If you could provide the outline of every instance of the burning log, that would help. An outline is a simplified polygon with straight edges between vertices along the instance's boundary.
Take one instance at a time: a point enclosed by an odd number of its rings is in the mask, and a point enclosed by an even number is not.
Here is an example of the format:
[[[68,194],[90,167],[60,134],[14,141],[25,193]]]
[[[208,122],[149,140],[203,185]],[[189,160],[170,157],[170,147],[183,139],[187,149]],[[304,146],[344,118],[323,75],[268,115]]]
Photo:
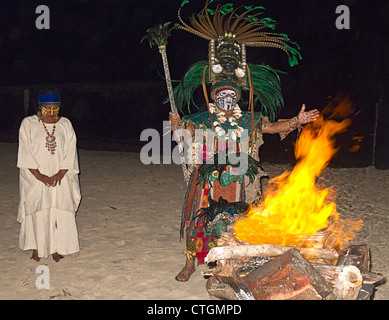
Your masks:
[[[231,246],[212,248],[206,259],[209,262],[217,261],[216,268],[203,272],[203,276],[211,276],[207,283],[207,289],[211,297],[221,299],[314,299],[337,300],[352,300],[356,299],[365,300],[370,298],[376,286],[385,282],[383,275],[365,270],[364,268],[370,268],[370,258],[369,249],[366,245],[356,246],[351,246],[340,255],[328,249],[315,250],[320,257],[329,258],[326,254],[330,252],[331,261],[337,258],[338,265],[312,263],[318,259],[312,258],[312,249],[304,248],[283,247],[276,245],[248,245],[241,241],[237,239],[230,241]],[[230,238],[225,234],[222,241],[226,241]],[[308,259],[303,258],[304,253]]]
[[[370,269],[370,251],[367,245],[363,244],[364,245],[353,245],[347,248],[347,249],[344,254],[340,256],[338,260],[337,265],[353,265],[364,270],[369,271]]]
[[[335,281],[339,273],[343,271],[346,266],[334,266],[319,264],[312,264],[315,270],[316,270],[321,273],[321,274],[326,280],[328,282],[335,284]],[[363,283],[368,285],[372,284],[377,285],[375,284],[380,284],[384,279],[383,275],[379,273],[375,273],[371,272],[361,269],[358,268],[359,271],[363,279]]]
[[[245,245],[237,246],[215,247],[210,250],[205,260],[207,262],[213,262],[219,260],[236,259],[240,259],[246,257],[272,257],[281,255],[292,249],[292,247],[285,247],[278,245],[265,244],[261,245]],[[327,249],[319,248],[315,249],[311,248],[300,248],[299,251],[303,256],[315,258],[320,259],[337,259],[339,255],[337,251],[333,249]]]
[[[216,276],[214,275],[230,277],[234,275],[235,271],[239,269],[244,263],[244,261],[230,260],[220,260],[215,267],[207,271],[203,271],[202,274],[204,276]]]
[[[336,300],[356,300],[358,296],[360,290],[362,286],[362,276],[358,268],[354,266],[345,266],[341,272],[337,276],[335,283],[334,289],[332,293]]]
[[[219,299],[230,300],[255,300],[249,288],[245,284],[238,276],[236,271],[233,276],[224,276],[216,275],[210,278],[207,282],[206,287],[209,294],[214,297]]]
[[[302,255],[315,262],[331,264],[332,265],[337,263],[339,255],[337,251],[333,247],[329,246],[323,246],[324,239],[328,238],[328,234],[327,230],[322,230],[313,235],[305,238],[301,246],[297,247],[300,251]],[[229,228],[226,232],[222,233],[221,237],[218,241],[218,247],[226,247],[247,245],[251,245],[250,243],[235,238],[233,232],[233,228]],[[292,247],[277,246],[283,248],[290,248]],[[267,244],[266,246],[275,246]],[[332,249],[330,250],[322,250],[324,249]],[[333,237],[336,241],[337,238]]]
[[[380,284],[384,279],[383,274],[370,272],[370,251],[367,245],[363,244],[364,245],[353,245],[347,248],[344,253],[339,256],[336,266],[321,264],[317,264],[313,263],[313,267],[322,274],[326,281],[333,283],[339,273],[343,271],[346,266],[354,266],[358,268],[360,272],[363,279],[363,283],[368,285],[373,284]]]
[[[336,300],[356,300],[358,296],[359,292],[362,287],[363,279],[362,275],[360,271],[357,267],[353,266],[332,266],[316,264],[313,264],[314,269],[320,273],[325,279],[329,283],[333,286],[333,291],[327,299]]]
[[[352,265],[344,265],[334,266],[319,264],[312,264],[315,270],[319,272],[324,277],[326,281],[332,284],[334,288],[337,286],[337,290],[332,298],[348,300],[354,299],[363,300],[369,299],[375,287],[385,282],[383,274],[370,272]],[[352,294],[353,290],[357,291],[356,287],[358,287],[358,282],[362,277],[362,286],[359,290],[359,295],[356,297]],[[344,275],[340,279],[344,279],[338,283],[337,282],[340,274]],[[345,277],[347,280],[347,274],[350,282],[347,286],[345,280]],[[346,289],[339,289],[342,285],[346,287]],[[348,295],[343,293],[348,289]],[[357,272],[355,268],[357,268]]]
[[[249,300],[253,299],[262,300],[291,300],[295,299],[314,300],[321,300],[330,294],[333,290],[332,286],[317,272],[307,260],[303,258],[297,249],[291,248],[282,254],[272,259],[263,259],[259,266],[248,272],[244,272],[242,266],[245,262],[234,260],[218,261],[218,265],[215,269],[203,273],[203,275],[213,275],[207,282],[206,288],[211,297],[220,299],[237,300]]]
[[[374,291],[375,287],[385,283],[385,279],[383,275],[379,273],[370,272],[371,260],[370,255],[370,251],[367,245],[363,244],[364,245],[353,245],[347,248],[339,258],[336,266],[355,266],[360,270],[363,280],[362,288],[360,290],[358,297],[359,300],[368,300],[372,295]]]
[[[211,296],[211,298],[215,298],[225,300],[240,300],[236,291],[232,288],[230,284],[226,283],[227,281],[222,279],[218,276],[213,276],[208,280],[206,284],[206,288],[208,292]]]
[[[321,300],[328,296],[332,291],[331,287],[324,279],[312,266],[307,260],[303,258],[297,249],[293,248],[288,250],[283,254],[268,262],[261,267],[253,271],[247,276],[243,278],[243,281],[251,291],[255,299],[264,300]]]

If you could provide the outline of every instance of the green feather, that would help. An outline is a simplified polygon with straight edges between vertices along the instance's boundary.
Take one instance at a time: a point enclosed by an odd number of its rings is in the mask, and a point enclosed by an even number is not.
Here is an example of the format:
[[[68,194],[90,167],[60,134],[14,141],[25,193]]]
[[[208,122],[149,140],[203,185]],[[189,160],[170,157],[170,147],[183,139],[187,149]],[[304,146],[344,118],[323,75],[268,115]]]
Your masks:
[[[262,18],[260,21],[269,28],[273,30],[275,30],[276,26],[275,23],[277,22],[271,18]]]
[[[276,118],[281,107],[283,106],[284,102],[282,94],[281,87],[280,79],[276,70],[267,65],[259,64],[248,64],[250,71],[251,77],[253,84],[254,101],[261,104],[261,113],[265,116],[269,117],[269,121],[274,121]],[[243,89],[247,91],[250,91],[249,85]],[[249,84],[248,74],[247,76],[247,83]]]
[[[281,90],[281,83],[277,72],[269,66],[261,64],[248,64],[250,70],[253,86],[254,102],[261,105],[261,113],[266,116],[273,122],[276,118],[278,113],[284,102]],[[192,105],[199,109],[193,98],[194,91],[202,85],[203,70],[208,65],[208,61],[199,61],[190,67],[174,90],[174,96],[177,109],[184,114],[183,108],[186,106],[190,114]],[[244,91],[250,91],[248,75],[247,77],[247,86],[243,88]],[[205,77],[208,84],[208,71],[207,69]],[[163,103],[169,103],[169,98],[167,97]]]
[[[174,23],[172,27],[169,25],[173,22],[167,22],[163,24],[160,24],[152,28],[147,29],[147,35],[142,38],[141,41],[142,42],[147,39],[149,42],[150,48],[154,46],[154,45],[159,46],[166,45],[171,32],[173,29],[177,29],[178,25]]]
[[[189,3],[189,0],[185,0],[181,3],[181,7],[182,7]]]
[[[254,6],[256,7],[250,6],[245,6],[243,7],[247,10],[265,10],[265,7],[261,6]]]
[[[185,74],[179,83],[174,89],[174,97],[177,109],[183,113],[183,109],[186,104],[189,113],[191,113],[190,108],[192,103],[198,110],[199,108],[195,102],[193,98],[193,93],[198,87],[202,85],[203,72],[204,68],[208,65],[208,61],[199,61],[191,66]],[[205,75],[206,82],[208,80],[208,68]],[[164,103],[168,103],[170,98],[166,98]]]

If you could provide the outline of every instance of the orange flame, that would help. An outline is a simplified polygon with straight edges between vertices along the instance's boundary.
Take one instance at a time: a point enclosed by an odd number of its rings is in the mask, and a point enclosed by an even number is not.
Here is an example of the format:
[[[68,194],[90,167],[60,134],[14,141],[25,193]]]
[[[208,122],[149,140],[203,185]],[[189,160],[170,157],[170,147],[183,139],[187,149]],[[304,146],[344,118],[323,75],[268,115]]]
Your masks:
[[[355,145],[351,146],[349,149],[350,152],[356,152],[360,150],[361,148],[361,144],[363,140],[363,137],[359,136],[355,136],[350,139],[353,141],[355,141]]]
[[[335,135],[345,131],[351,122],[349,118],[340,122],[333,120],[324,120],[322,115],[315,121],[307,125],[302,132],[300,137],[295,146],[295,155],[297,163],[292,172],[285,171],[282,175],[271,180],[262,205],[251,209],[246,218],[236,222],[234,226],[236,238],[252,244],[277,244],[285,246],[300,246],[306,238],[329,226],[329,219],[334,221],[338,219],[339,214],[336,210],[336,204],[328,200],[329,190],[316,188],[315,183],[316,179],[326,167],[337,150],[335,146]],[[351,107],[350,103],[346,100],[340,107]],[[333,112],[332,115],[339,114],[339,112]]]

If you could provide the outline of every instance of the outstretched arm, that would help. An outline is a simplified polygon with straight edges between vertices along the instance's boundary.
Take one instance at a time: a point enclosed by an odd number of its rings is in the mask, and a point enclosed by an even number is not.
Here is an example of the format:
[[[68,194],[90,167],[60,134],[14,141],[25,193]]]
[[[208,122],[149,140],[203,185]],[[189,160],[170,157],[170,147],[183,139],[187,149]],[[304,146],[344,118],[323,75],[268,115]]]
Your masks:
[[[275,134],[277,133],[284,134],[284,138],[287,134],[296,129],[301,127],[303,125],[313,121],[319,116],[319,110],[315,109],[309,111],[305,111],[306,106],[303,103],[301,110],[297,116],[290,119],[282,119],[277,122],[263,124],[261,129],[263,133]]]

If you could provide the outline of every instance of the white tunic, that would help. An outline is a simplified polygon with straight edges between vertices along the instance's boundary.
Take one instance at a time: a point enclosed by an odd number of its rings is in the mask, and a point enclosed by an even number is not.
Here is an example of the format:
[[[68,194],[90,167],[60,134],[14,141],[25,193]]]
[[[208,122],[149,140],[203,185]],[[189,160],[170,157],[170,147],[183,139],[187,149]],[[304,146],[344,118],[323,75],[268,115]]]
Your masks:
[[[47,150],[45,139],[47,135],[42,124],[36,115],[25,118],[22,122],[19,131],[19,146],[17,166],[20,170],[20,200],[18,211],[17,221],[21,223],[21,228],[19,240],[19,245],[22,250],[37,249],[39,257],[46,257],[55,252],[64,255],[79,252],[79,246],[75,215],[81,199],[80,187],[78,177],[79,169],[76,145],[76,137],[71,122],[66,118],[62,117],[56,124],[55,134],[57,147],[54,154]],[[63,169],[68,169],[60,184],[50,188],[37,179],[28,169],[37,169],[43,174],[51,176]],[[48,131],[52,134],[53,124],[46,124]]]

